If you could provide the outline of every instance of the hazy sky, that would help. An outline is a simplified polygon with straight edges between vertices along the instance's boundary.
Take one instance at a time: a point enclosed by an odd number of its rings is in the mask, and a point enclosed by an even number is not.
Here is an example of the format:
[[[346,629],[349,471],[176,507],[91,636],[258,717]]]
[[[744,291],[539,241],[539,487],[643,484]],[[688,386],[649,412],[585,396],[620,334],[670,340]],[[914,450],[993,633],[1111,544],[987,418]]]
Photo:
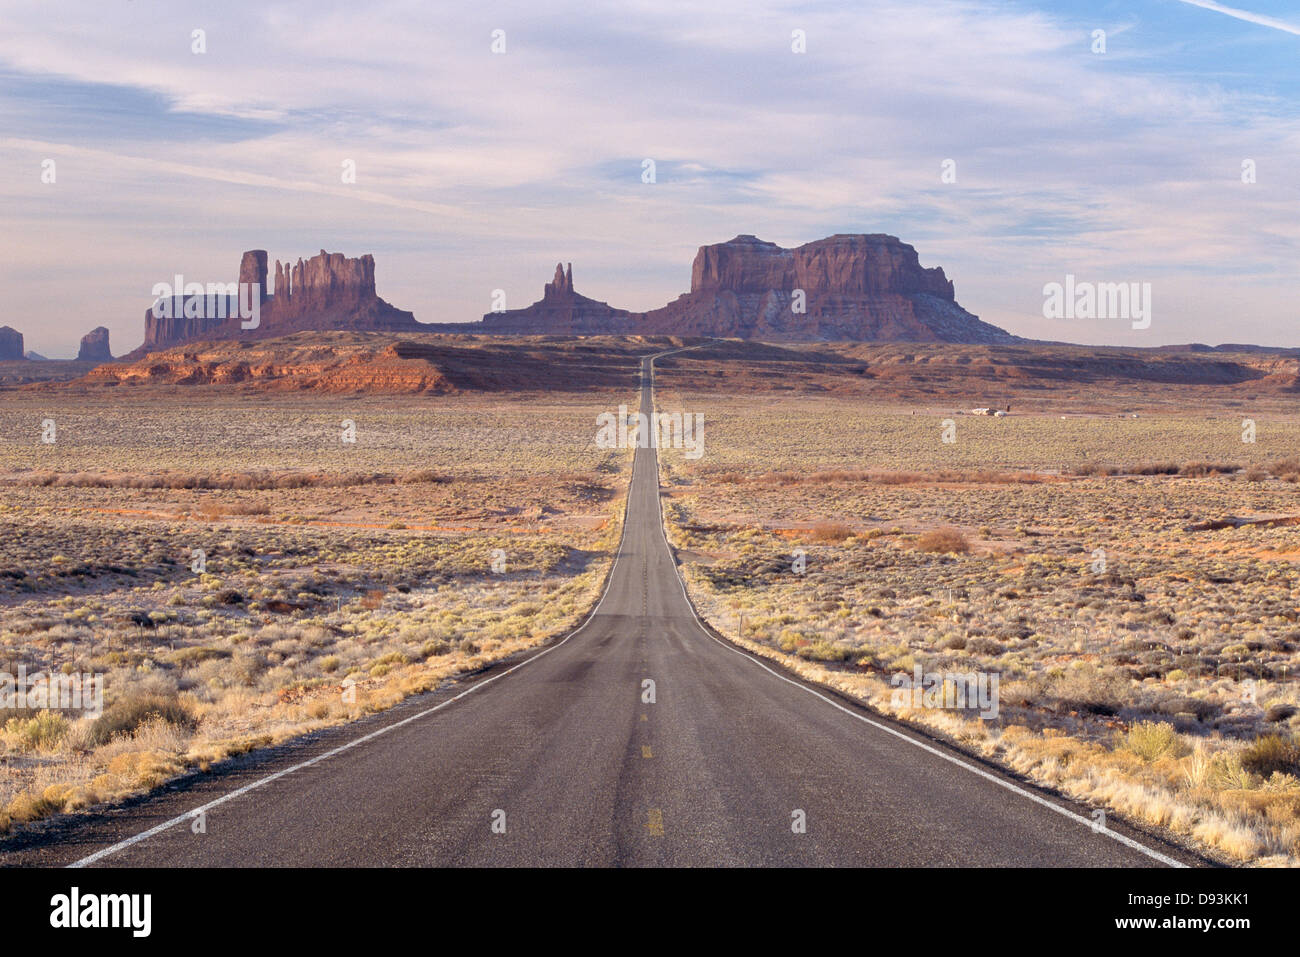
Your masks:
[[[52,357],[71,356],[82,333],[105,324],[117,354],[140,345],[152,285],[180,272],[193,281],[233,281],[243,249],[266,248],[273,262],[328,251],[376,255],[379,294],[427,323],[475,320],[490,308],[492,289],[504,288],[511,309],[538,299],[558,260],[572,261],[577,291],[634,311],[657,307],[687,290],[695,248],[746,232],[790,247],[838,232],[888,232],[917,247],[923,266],[943,265],[966,309],[1019,335],[1097,343],[1244,342],[1297,346],[1300,245],[1300,13],[1293,0],[1249,0],[1248,11],[1204,0],[1109,2],[672,2],[590,3],[334,3],[3,0],[0,7],[0,273],[5,323],[25,333],[27,347]],[[1139,332],[1121,320],[1044,320],[1043,286],[1070,273],[1082,280],[1152,283],[1152,326]],[[657,183],[641,182],[643,158],[656,160]],[[192,30],[206,30],[206,53],[192,53]],[[792,30],[805,30],[807,53],[792,53]],[[944,159],[956,161],[956,183],[940,182]],[[342,183],[342,162],[355,160],[357,183]],[[1242,183],[1242,162],[1254,160],[1257,183]],[[490,50],[495,29],[505,30],[505,54]],[[55,160],[55,183],[40,180],[45,159]],[[1105,30],[1105,53],[1093,53],[1093,30]]]

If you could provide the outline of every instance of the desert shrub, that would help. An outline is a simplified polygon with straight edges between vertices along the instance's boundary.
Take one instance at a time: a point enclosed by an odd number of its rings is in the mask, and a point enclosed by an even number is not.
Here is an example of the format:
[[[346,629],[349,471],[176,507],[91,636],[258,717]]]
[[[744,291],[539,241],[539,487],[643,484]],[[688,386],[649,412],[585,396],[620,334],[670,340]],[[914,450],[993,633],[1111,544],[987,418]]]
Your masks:
[[[852,649],[841,645],[822,640],[818,640],[806,647],[799,649],[798,654],[802,657],[815,661],[828,662],[838,662],[846,660],[854,655]]]
[[[965,553],[969,551],[969,543],[964,534],[958,529],[949,527],[931,530],[921,535],[917,541],[917,548],[922,551],[936,553]]]
[[[916,472],[887,472],[874,475],[873,480],[878,484],[889,486],[895,485],[912,484],[925,481],[926,477],[924,473]]]
[[[1216,474],[1233,474],[1239,469],[1237,465],[1230,464],[1203,462],[1194,462],[1186,464],[1179,470],[1182,475],[1194,477],[1201,477]]]
[[[1072,470],[1073,474],[1081,476],[1113,476],[1119,474],[1120,470],[1118,467],[1110,465],[1104,465],[1100,463],[1082,463],[1075,466]]]
[[[1183,714],[1193,714],[1197,720],[1204,721],[1218,716],[1222,711],[1222,705],[1215,700],[1181,695],[1174,695],[1157,701],[1153,710],[1162,714],[1172,715]],[[1175,672],[1171,671],[1166,677],[1172,679]]]
[[[1271,723],[1281,722],[1287,720],[1295,715],[1299,709],[1295,706],[1284,702],[1270,705],[1265,714],[1265,720]]]
[[[435,484],[449,482],[449,478],[429,469],[404,472],[397,477],[399,484],[409,484],[426,483]]]
[[[1270,734],[1258,738],[1241,753],[1240,760],[1242,767],[1247,771],[1266,778],[1275,772],[1300,776],[1300,742],[1277,734]]]
[[[1128,474],[1145,476],[1164,475],[1175,475],[1180,473],[1180,466],[1176,464],[1166,463],[1155,464],[1149,463],[1145,463],[1129,467],[1127,470]]]
[[[814,525],[809,531],[809,538],[814,541],[821,542],[841,542],[853,536],[853,530],[845,524],[832,522],[824,522]]]
[[[1133,725],[1125,735],[1123,743],[1125,748],[1147,761],[1152,761],[1162,756],[1178,756],[1183,750],[1182,740],[1171,724],[1164,722],[1141,721]]]
[[[1076,668],[1053,682],[1050,692],[1057,709],[1063,711],[1071,710],[1108,716],[1117,714],[1121,705],[1129,700],[1130,692],[1127,681],[1117,675],[1107,674],[1094,667]]]
[[[256,651],[241,651],[232,658],[229,673],[234,682],[239,685],[250,686],[267,670],[268,663],[265,657]]]
[[[1268,468],[1274,476],[1285,481],[1293,483],[1300,481],[1300,459],[1290,458],[1272,463]]]
[[[197,726],[197,718],[178,699],[146,694],[142,695],[129,695],[114,701],[94,723],[90,729],[89,740],[94,746],[105,744],[116,737],[130,734],[150,719],[160,719],[175,727],[191,731]]]
[[[788,485],[801,484],[804,479],[804,474],[799,472],[783,471],[785,472],[769,472],[759,476],[758,481],[763,483],[770,484]]]
[[[5,738],[21,751],[50,751],[57,747],[66,734],[69,726],[68,722],[64,716],[56,712],[45,710],[31,717],[14,717],[5,722],[3,729]]]
[[[231,651],[223,649],[201,646],[193,646],[178,649],[168,656],[169,661],[183,669],[195,666],[205,661],[215,659],[223,659],[231,657]]]
[[[864,482],[870,481],[870,474],[863,470],[838,469],[811,473],[807,474],[807,481],[811,483]]]
[[[196,508],[196,513],[203,518],[211,520],[234,515],[268,515],[270,511],[269,506],[263,504],[243,502],[238,502],[226,504],[207,500]]]
[[[36,820],[62,810],[62,804],[42,793],[28,790],[15,797],[10,803],[5,812],[6,817],[15,822],[24,822]]]

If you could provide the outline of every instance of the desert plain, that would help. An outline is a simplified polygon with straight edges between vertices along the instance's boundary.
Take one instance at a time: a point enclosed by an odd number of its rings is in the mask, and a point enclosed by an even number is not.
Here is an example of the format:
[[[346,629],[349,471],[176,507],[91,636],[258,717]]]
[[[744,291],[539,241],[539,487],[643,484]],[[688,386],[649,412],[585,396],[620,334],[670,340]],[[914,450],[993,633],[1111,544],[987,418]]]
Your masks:
[[[1292,865],[1300,861],[1300,574],[1300,432],[1293,356],[1058,347],[766,345],[674,339],[542,337],[505,346],[487,339],[348,335],[272,340],[254,359],[200,346],[45,381],[0,380],[0,662],[33,675],[95,673],[106,679],[102,713],[79,716],[28,708],[0,727],[0,829],[12,831],[139,793],[246,752],[378,710],[568,633],[594,605],[617,548],[632,451],[598,446],[598,415],[635,402],[638,356],[680,347],[657,362],[656,408],[704,416],[703,455],[660,450],[662,513],[692,601],[709,625],[739,645],[1107,813],[1163,831],[1226,863]],[[918,673],[997,675],[997,714],[900,699],[896,676]]]

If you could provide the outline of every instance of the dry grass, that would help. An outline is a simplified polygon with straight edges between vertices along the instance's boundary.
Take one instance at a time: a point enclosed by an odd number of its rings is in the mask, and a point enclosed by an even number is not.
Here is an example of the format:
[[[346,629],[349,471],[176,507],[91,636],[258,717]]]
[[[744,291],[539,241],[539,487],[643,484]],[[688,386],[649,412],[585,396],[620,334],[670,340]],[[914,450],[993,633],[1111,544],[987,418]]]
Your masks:
[[[281,397],[195,407],[161,399],[119,416],[94,408],[95,398],[48,410],[30,404],[49,400],[18,395],[0,414],[16,431],[0,433],[0,451],[10,469],[0,481],[0,670],[89,672],[104,678],[103,716],[48,712],[18,714],[0,722],[0,828],[153,788],[176,774],[378,710],[571,629],[596,600],[616,544],[631,452],[599,450],[593,444],[595,408],[619,402],[583,397],[489,403],[469,399],[371,402],[333,399],[304,411]],[[21,438],[31,416],[60,421],[60,443],[50,448]],[[359,426],[356,448],[339,446],[337,423],[347,417]],[[504,572],[492,571],[497,555],[506,556]]]
[[[957,418],[957,443],[941,443],[940,413],[860,409],[834,398],[740,403],[705,394],[677,394],[672,372],[660,372],[660,404],[713,412],[706,456],[692,463],[670,449],[661,453],[670,541],[682,550],[689,591],[704,617],[725,630],[743,613],[746,645],[903,718],[925,725],[1054,788],[1179,834],[1228,859],[1255,864],[1300,864],[1300,782],[1293,743],[1300,737],[1300,616],[1293,601],[1300,585],[1294,526],[1258,524],[1189,531],[1207,518],[1300,515],[1300,460],[1279,453],[1300,440],[1298,423],[1258,413],[1259,443],[1242,444],[1240,410],[1098,418],[1045,414]],[[1001,713],[984,721],[951,710],[894,708],[888,678],[919,665],[929,671],[996,673],[1001,677]],[[855,529],[851,540],[820,542],[804,530],[836,524]],[[806,543],[806,572],[790,572],[793,542]]]

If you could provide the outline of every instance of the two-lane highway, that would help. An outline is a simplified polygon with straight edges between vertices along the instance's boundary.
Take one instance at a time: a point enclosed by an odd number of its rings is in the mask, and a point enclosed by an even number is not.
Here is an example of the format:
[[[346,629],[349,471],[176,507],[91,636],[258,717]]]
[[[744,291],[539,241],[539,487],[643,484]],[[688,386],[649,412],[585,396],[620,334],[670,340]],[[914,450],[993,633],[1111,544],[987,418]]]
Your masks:
[[[1081,865],[1152,866],[1186,859],[1171,849],[1113,831],[1094,831],[1085,810],[1034,792],[988,768],[785,675],[709,634],[696,620],[662,529],[655,448],[636,450],[622,543],[600,606],[579,630],[520,664],[359,726],[328,749],[291,753],[266,769],[142,803],[42,853],[42,861],[107,865],[879,865]],[[643,363],[642,412],[652,412],[652,359]],[[654,681],[654,703],[643,701],[645,681]],[[203,826],[195,827],[189,814],[202,808]]]

